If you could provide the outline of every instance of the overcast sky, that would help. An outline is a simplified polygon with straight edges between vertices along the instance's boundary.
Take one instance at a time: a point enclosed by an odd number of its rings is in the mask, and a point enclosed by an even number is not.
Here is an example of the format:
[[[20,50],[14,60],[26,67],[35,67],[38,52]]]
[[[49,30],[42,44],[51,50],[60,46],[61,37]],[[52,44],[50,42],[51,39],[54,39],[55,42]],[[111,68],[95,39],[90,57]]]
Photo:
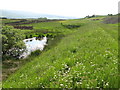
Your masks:
[[[65,16],[82,17],[86,16],[87,15],[94,15],[92,14],[98,15],[115,14],[119,13],[118,12],[118,1],[120,0],[2,0],[0,5],[0,9],[9,10],[14,10],[27,11],[39,13],[48,14],[58,15]]]

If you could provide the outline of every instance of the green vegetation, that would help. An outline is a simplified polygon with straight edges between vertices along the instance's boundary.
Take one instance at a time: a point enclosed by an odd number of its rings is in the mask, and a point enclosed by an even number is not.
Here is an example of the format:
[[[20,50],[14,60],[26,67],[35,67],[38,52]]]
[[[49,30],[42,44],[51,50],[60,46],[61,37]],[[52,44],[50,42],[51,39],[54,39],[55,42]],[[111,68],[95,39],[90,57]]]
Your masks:
[[[13,22],[20,21],[20,19],[0,19],[1,22],[2,20],[2,24]]]
[[[35,36],[40,36],[41,34],[50,35],[55,35],[54,39],[53,37],[48,38],[48,45],[43,52],[36,51],[31,54],[26,60],[31,58],[31,60],[25,64],[21,66],[19,70],[12,74],[5,80],[3,82],[3,88],[118,88],[118,55],[118,35],[117,24],[107,24],[101,23],[101,17],[96,18],[100,20],[92,20],[96,17],[92,17],[94,18],[90,18],[71,20],[58,21],[48,22],[42,22],[38,23],[26,24],[24,25],[30,26],[28,25],[33,26],[33,30],[21,30],[21,32],[25,34],[24,39],[25,37],[27,38]]]
[[[13,27],[7,26],[3,26],[2,31],[2,44],[3,42],[2,46],[3,60],[7,58],[8,58],[12,57],[10,56],[18,58],[24,51],[25,47],[25,46],[22,40],[23,40],[23,36],[22,33],[17,30],[13,29]]]

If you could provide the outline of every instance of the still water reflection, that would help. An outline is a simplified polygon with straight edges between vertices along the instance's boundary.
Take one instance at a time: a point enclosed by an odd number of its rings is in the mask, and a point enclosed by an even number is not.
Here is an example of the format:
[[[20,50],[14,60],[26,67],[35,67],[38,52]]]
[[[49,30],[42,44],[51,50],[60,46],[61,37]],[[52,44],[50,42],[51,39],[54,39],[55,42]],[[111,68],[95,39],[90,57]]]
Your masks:
[[[26,58],[29,54],[30,56],[31,52],[38,50],[41,50],[41,52],[44,48],[46,44],[47,46],[46,42],[47,44],[47,37],[44,37],[40,40],[36,39],[36,37],[32,37],[34,38],[31,38],[23,40],[23,42],[24,42],[26,46],[26,51],[19,57],[22,58]]]

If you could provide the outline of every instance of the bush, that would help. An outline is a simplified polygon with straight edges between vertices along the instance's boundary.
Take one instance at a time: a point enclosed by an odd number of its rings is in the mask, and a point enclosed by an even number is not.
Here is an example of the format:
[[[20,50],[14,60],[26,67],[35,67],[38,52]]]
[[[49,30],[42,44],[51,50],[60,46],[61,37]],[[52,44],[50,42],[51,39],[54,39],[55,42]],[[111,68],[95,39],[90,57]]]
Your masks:
[[[27,34],[25,39],[29,39],[28,38]]]
[[[33,36],[31,34],[29,38],[32,38]]]
[[[9,26],[3,26],[2,29],[2,53],[5,60],[5,57],[13,57],[18,58],[24,51],[26,47],[23,41],[24,37],[22,33],[21,33],[17,30],[13,29],[13,27]]]

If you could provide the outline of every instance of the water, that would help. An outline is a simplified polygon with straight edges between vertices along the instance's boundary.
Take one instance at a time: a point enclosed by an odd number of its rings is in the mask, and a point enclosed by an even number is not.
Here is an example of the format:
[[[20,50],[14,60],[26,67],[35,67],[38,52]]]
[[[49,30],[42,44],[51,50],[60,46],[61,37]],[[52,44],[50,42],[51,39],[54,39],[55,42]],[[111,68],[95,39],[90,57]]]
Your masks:
[[[46,44],[47,46],[46,42],[47,44],[47,37],[44,37],[40,40],[36,40],[36,37],[32,37],[34,38],[24,39],[23,42],[24,42],[26,46],[26,51],[18,58],[26,58],[29,54],[30,56],[31,52],[38,50],[41,50],[41,52],[44,48]]]

